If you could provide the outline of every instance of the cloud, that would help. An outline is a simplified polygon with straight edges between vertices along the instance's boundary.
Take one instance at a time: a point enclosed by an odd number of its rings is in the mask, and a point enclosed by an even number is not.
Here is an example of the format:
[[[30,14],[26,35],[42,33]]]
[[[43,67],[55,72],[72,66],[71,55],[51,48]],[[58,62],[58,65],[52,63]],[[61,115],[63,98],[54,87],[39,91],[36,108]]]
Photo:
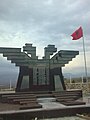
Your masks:
[[[41,57],[44,55],[44,47],[45,47],[49,44],[55,44],[58,50],[62,49],[67,50],[79,50],[80,52],[80,57],[83,53],[82,39],[81,39],[77,41],[72,41],[70,35],[80,26],[82,26],[84,34],[86,52],[90,53],[90,27],[89,28],[90,20],[90,0],[62,0],[64,1],[56,0],[8,0],[3,0],[0,2],[0,46],[20,47],[22,47],[26,43],[33,43],[33,45],[37,47],[37,55]],[[77,62],[80,63],[80,59]],[[78,65],[77,67],[79,67],[79,64]],[[90,56],[90,54],[87,55]],[[73,66],[74,65],[70,66],[73,67]]]

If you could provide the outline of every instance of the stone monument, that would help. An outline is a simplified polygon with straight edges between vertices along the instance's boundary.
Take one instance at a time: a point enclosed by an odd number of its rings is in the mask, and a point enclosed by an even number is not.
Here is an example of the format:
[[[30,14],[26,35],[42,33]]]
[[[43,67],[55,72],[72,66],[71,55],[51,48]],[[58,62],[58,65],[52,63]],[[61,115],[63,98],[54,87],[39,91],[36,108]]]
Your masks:
[[[36,91],[56,91],[65,90],[66,88],[64,82],[64,80],[62,72],[62,67],[63,67],[77,55],[79,54],[79,51],[61,50],[57,52],[57,47],[56,49],[55,45],[48,45],[48,46],[44,48],[44,57],[42,59],[38,59],[38,56],[36,56],[36,47],[31,44],[26,43],[24,47],[23,45],[23,50],[22,52],[21,48],[16,48],[0,47],[0,53],[3,53],[3,56],[8,58],[7,59],[7,60],[11,60],[11,63],[15,63],[16,66],[19,66],[19,73],[16,88],[16,92]]]

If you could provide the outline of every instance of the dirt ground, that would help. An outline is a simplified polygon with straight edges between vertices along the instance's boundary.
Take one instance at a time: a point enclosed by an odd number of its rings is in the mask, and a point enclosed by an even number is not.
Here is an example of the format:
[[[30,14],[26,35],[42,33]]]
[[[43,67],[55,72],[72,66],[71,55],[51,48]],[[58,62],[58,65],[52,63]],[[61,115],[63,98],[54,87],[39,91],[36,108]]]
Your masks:
[[[19,110],[20,106],[21,105],[17,105],[5,103],[0,103],[0,111],[4,111],[15,110]]]

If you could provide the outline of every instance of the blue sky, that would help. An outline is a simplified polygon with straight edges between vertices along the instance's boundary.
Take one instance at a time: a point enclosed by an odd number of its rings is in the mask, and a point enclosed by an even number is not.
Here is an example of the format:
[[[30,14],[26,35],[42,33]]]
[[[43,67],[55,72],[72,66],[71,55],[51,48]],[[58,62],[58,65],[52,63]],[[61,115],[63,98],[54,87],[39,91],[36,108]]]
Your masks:
[[[33,45],[37,47],[37,55],[40,59],[44,54],[44,47],[45,47],[49,44],[54,44],[57,48],[57,50],[77,50],[79,51],[79,55],[71,62],[63,68],[63,72],[69,74],[79,74],[80,76],[84,75],[84,64],[83,53],[82,38],[77,41],[72,41],[72,39],[70,35],[77,29],[81,26],[82,26],[84,34],[85,44],[86,54],[87,64],[88,74],[90,77],[90,59],[89,61],[90,55],[90,5],[90,0],[39,0],[0,0],[0,47],[18,47],[22,48],[22,45],[23,47],[25,43],[33,43]],[[0,58],[0,73],[2,74],[3,71],[7,71],[11,73],[15,71],[18,71],[18,68],[15,68],[15,65],[10,63],[10,61],[8,62],[5,57],[4,59],[1,55]]]

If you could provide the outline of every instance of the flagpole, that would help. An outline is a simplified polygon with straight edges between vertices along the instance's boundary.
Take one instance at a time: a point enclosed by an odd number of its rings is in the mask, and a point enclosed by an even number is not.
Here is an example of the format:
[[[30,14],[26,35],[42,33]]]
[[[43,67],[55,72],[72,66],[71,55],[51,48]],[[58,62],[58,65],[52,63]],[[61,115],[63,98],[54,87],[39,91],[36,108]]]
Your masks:
[[[85,75],[87,83],[88,85],[88,83],[87,70],[86,60],[85,47],[84,36],[82,37],[83,41],[83,47],[84,57],[85,69]]]

